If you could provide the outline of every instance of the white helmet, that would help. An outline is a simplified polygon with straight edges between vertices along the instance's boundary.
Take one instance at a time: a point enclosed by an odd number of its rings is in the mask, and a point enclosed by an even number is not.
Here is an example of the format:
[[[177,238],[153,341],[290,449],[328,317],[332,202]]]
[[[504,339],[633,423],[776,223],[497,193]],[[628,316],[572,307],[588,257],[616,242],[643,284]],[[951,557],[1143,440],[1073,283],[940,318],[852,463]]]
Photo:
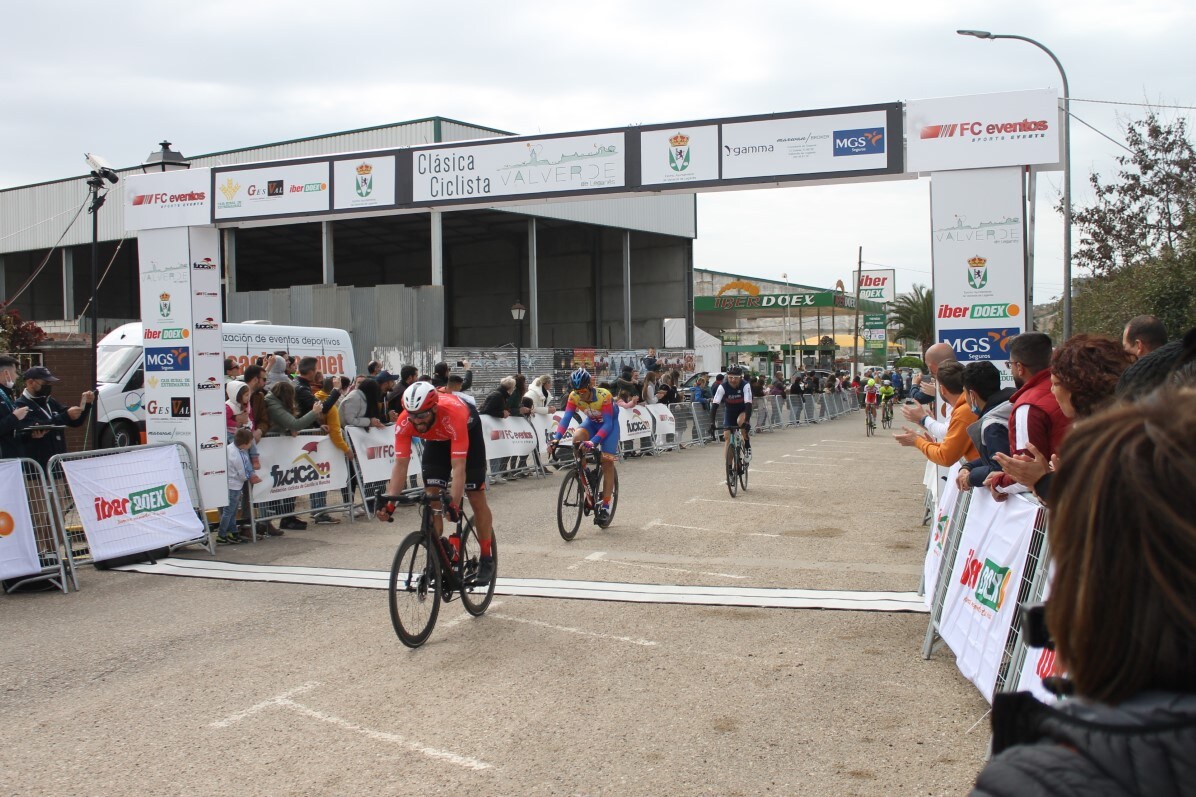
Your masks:
[[[438,391],[430,382],[417,381],[410,385],[405,391],[402,398],[402,404],[407,413],[420,413],[432,409],[438,402]]]

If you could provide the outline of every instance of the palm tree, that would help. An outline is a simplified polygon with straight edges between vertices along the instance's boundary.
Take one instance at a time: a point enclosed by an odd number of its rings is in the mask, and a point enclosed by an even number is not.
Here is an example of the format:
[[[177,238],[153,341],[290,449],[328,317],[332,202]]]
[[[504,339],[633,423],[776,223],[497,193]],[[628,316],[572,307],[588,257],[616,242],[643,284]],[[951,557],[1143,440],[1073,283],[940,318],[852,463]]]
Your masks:
[[[890,311],[889,324],[896,327],[895,337],[917,340],[921,346],[922,359],[925,360],[925,350],[935,342],[933,290],[918,284],[914,284],[911,292],[898,295],[895,300]]]

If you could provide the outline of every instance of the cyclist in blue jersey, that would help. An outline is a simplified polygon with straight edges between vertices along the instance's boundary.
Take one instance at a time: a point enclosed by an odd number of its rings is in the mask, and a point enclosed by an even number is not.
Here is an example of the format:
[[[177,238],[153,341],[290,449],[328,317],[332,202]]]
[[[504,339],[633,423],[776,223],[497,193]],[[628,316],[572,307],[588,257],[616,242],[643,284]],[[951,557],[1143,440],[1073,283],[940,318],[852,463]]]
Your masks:
[[[744,455],[746,461],[751,462],[750,423],[753,398],[750,384],[743,379],[742,368],[732,367],[727,371],[726,378],[716,390],[711,402],[711,436],[715,434],[714,430],[718,423],[720,405],[724,408],[723,427],[739,426],[742,430],[745,448]],[[727,436],[724,448],[730,445],[730,440]]]
[[[550,446],[554,449],[566,430],[575,412],[583,413],[585,421],[573,431],[573,444],[588,451],[596,446],[600,448],[603,477],[602,492],[602,506],[596,509],[596,518],[601,524],[609,520],[615,473],[615,457],[618,451],[619,433],[615,403],[609,390],[592,387],[592,377],[586,369],[580,367],[570,375],[571,392]]]

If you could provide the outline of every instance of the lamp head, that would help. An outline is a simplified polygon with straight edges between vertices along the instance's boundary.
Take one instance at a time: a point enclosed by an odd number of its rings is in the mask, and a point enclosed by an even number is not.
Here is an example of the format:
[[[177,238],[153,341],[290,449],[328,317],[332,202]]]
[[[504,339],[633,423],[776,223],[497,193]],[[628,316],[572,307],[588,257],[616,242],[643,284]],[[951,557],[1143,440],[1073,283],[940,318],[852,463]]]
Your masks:
[[[989,31],[965,29],[957,30],[957,34],[967,36],[971,36],[980,39],[990,39],[994,38],[993,34]]]
[[[517,302],[511,309],[512,318],[517,321],[522,321],[525,316],[527,308],[523,306],[521,302]]]

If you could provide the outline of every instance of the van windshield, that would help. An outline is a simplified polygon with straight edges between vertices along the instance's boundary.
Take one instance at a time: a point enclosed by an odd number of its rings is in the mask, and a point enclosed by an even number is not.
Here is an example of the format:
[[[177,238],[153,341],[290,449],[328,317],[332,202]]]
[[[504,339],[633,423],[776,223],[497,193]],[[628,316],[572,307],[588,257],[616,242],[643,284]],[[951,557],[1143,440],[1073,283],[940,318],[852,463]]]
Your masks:
[[[132,365],[140,360],[143,350],[141,346],[110,346],[99,346],[97,352],[97,382],[102,383],[116,383],[121,381],[126,375]]]

